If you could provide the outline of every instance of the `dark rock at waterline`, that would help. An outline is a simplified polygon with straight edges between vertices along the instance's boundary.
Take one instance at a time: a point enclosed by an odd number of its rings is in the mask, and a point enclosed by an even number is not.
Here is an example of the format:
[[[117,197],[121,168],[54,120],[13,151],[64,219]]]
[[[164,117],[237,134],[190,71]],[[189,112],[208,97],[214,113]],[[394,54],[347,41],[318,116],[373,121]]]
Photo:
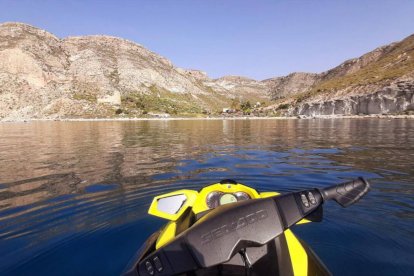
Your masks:
[[[381,90],[371,94],[351,96],[347,98],[330,100],[331,101],[304,103],[299,105],[289,111],[289,114],[294,116],[299,115],[311,116],[330,115],[359,115],[382,114],[392,114],[405,113],[414,111],[414,82],[406,82],[400,81]]]

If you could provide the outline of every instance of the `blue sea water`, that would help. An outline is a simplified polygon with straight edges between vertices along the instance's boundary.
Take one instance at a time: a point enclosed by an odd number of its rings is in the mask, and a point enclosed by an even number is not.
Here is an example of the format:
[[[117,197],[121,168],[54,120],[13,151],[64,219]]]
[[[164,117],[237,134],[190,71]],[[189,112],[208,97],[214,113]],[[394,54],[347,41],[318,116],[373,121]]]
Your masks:
[[[325,204],[323,222],[294,226],[293,231],[313,249],[334,275],[411,275],[414,268],[414,119],[373,119],[264,120],[216,120],[101,122],[41,122],[0,124],[0,275],[119,275],[131,257],[150,234],[162,226],[166,221],[148,215],[147,210],[153,197],[159,194],[179,189],[197,189],[225,178],[233,178],[260,191],[278,191],[283,193],[313,187],[323,187],[360,176],[367,178],[372,182],[372,191],[357,204],[345,209],[332,202]]]

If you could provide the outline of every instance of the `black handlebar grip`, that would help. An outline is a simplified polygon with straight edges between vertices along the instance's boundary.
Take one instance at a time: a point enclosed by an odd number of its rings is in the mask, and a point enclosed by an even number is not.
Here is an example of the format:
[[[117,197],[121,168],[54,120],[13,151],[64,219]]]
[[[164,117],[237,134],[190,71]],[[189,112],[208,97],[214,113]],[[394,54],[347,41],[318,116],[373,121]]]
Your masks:
[[[347,207],[355,203],[369,191],[370,185],[368,181],[361,177],[357,178],[357,179],[347,182],[336,185],[319,190],[324,200],[324,201],[332,199],[339,203],[343,207]]]

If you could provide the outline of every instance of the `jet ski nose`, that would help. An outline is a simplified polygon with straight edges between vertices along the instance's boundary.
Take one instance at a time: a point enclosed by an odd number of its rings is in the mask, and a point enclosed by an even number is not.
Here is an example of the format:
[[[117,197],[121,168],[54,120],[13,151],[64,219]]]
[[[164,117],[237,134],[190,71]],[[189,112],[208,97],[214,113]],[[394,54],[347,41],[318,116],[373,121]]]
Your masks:
[[[221,184],[237,184],[238,182],[232,179],[224,179],[219,182]]]

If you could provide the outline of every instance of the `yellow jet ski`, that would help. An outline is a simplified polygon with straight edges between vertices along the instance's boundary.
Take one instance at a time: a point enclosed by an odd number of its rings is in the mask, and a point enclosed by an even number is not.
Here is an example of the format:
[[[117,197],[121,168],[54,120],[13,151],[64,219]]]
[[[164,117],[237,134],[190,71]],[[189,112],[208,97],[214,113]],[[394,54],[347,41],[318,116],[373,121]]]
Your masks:
[[[153,276],[163,275],[332,275],[312,250],[302,241],[295,236],[289,228],[294,225],[322,220],[322,206],[324,202],[332,199],[344,207],[352,205],[368,192],[370,184],[365,179],[359,178],[352,181],[321,189],[311,189],[281,195],[276,192],[258,192],[254,189],[229,179],[205,187],[199,191],[189,190],[180,190],[154,197],[148,213],[170,221],[159,231],[150,236],[125,269],[125,275]]]

